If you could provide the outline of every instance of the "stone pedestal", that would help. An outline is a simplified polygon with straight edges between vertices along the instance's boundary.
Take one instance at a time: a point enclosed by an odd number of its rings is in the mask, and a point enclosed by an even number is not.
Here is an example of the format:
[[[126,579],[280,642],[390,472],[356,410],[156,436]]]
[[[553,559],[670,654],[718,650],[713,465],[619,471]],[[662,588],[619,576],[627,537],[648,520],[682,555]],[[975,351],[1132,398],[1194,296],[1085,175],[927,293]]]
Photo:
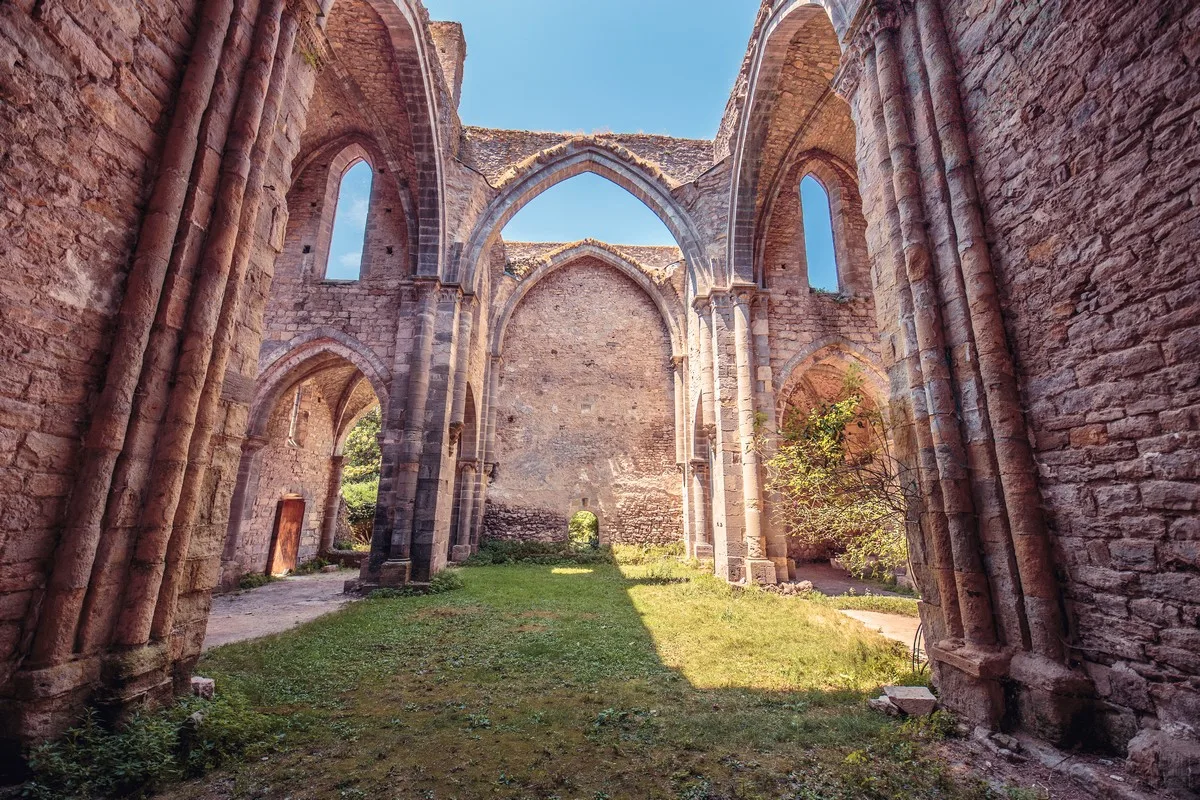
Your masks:
[[[387,587],[400,587],[409,583],[411,578],[412,563],[410,559],[384,561],[380,568],[378,581],[380,586]]]
[[[776,564],[771,560],[767,559],[747,559],[746,566],[748,583],[760,585],[773,585],[778,583],[776,568]]]
[[[713,544],[703,543],[697,543],[694,547],[694,557],[701,562],[713,562],[714,558]]]
[[[464,562],[470,557],[472,550],[471,546],[467,544],[461,544],[453,546],[451,553],[451,560],[453,563],[460,564]]]

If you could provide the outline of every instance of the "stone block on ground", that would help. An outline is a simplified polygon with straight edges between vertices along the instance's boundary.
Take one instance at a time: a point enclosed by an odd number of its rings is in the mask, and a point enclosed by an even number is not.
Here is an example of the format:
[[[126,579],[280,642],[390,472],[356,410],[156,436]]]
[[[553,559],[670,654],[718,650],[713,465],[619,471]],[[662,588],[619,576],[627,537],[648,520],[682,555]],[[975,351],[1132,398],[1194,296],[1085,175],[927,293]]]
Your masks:
[[[932,713],[937,705],[937,698],[924,686],[886,686],[884,690],[885,696],[904,713],[910,716],[924,716]]]
[[[875,711],[891,716],[897,717],[902,715],[901,710],[885,695],[881,695],[880,697],[867,700],[868,707]]]
[[[198,676],[191,677],[191,686],[192,694],[203,699],[212,699],[215,695],[215,679]]]

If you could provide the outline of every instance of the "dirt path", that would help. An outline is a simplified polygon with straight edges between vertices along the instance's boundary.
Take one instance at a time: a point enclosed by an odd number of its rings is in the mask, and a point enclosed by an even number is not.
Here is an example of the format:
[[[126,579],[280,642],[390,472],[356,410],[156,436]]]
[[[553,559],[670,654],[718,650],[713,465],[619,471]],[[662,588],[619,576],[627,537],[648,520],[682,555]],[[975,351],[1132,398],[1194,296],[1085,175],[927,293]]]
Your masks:
[[[809,580],[820,593],[832,596],[853,592],[859,594],[872,594],[886,596],[903,596],[898,593],[883,588],[880,584],[864,581],[851,576],[844,570],[836,568],[826,563],[805,563],[797,566],[795,581]]]
[[[840,610],[842,614],[860,622],[870,629],[878,632],[885,638],[900,642],[911,650],[917,629],[921,623],[918,618],[902,615],[859,610]]]
[[[256,638],[284,631],[298,624],[310,621],[338,609],[355,598],[342,594],[343,585],[354,573],[348,569],[332,573],[325,573],[287,578],[252,590],[215,597],[203,647],[206,650],[229,643]]]

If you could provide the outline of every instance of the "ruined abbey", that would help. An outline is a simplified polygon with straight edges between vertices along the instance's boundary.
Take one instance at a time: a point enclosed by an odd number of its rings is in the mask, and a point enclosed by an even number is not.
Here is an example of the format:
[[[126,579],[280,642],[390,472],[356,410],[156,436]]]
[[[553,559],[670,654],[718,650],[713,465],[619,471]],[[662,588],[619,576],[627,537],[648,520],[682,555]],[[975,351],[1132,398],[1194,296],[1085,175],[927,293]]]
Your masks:
[[[39,741],[63,731],[89,703],[120,709],[163,700],[186,688],[203,641],[212,593],[285,557],[294,562],[333,551],[345,437],[366,410],[382,407],[382,477],[370,551],[359,565],[358,587],[421,583],[489,538],[563,538],[572,513],[594,511],[603,542],[685,542],[687,552],[731,582],[786,582],[800,557],[773,516],[761,456],[784,413],[832,398],[852,370],[895,426],[895,447],[914,477],[907,538],[936,685],[944,703],[978,726],[1030,732],[1061,747],[1121,754],[1151,784],[1200,791],[1200,4],[1187,0],[765,0],[715,140],[497,130],[464,126],[457,112],[468,47],[459,24],[433,21],[417,0],[17,0],[0,6],[0,734],[9,742]],[[662,218],[679,247],[505,242],[503,226],[542,191],[585,171],[618,183]],[[333,278],[329,256],[339,189],[350,168],[369,166],[370,199],[358,273]],[[836,285],[813,285],[806,264],[801,182],[812,177],[827,196],[838,267]]]

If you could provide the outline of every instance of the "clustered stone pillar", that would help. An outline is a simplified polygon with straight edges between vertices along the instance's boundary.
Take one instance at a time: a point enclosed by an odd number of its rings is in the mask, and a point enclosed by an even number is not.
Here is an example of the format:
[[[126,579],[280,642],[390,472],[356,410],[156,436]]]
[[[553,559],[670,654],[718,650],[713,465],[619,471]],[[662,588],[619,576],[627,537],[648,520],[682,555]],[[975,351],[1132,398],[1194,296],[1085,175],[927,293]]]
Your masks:
[[[81,463],[30,652],[16,681],[24,702],[17,735],[39,738],[67,721],[83,686],[104,686],[104,702],[118,708],[166,695],[187,665],[172,642],[176,606],[185,580],[197,581],[187,566],[209,464],[230,351],[247,311],[243,287],[251,254],[258,246],[257,225],[269,160],[294,58],[293,47],[300,25],[310,24],[318,7],[270,0],[244,5],[225,0],[201,2],[194,37],[119,310],[105,384],[92,414]],[[254,442],[249,442],[242,463],[243,477],[249,477],[254,463]]]
[[[775,564],[767,558],[767,546],[762,517],[762,490],[758,452],[758,423],[754,374],[754,355],[751,344],[751,306],[755,287],[736,289],[733,294],[734,328],[734,343],[736,363],[737,407],[738,426],[741,449],[741,473],[742,477],[747,580],[753,583],[775,584],[776,580]]]
[[[1086,680],[1064,664],[1066,632],[1052,570],[1048,531],[1041,515],[1034,468],[986,240],[955,67],[937,0],[878,1],[865,14],[846,51],[837,87],[850,101],[857,124],[860,184],[874,187],[872,222],[876,273],[895,292],[900,319],[880,319],[880,326],[898,342],[894,370],[908,387],[902,428],[911,430],[921,532],[912,549],[917,575],[925,575],[923,615],[935,636],[929,648],[938,680],[953,686],[958,710],[989,725],[1015,712],[1038,733],[1062,742],[1079,733],[1075,718],[1091,691]],[[1014,710],[999,681],[1006,676],[1018,685]],[[937,131],[937,147],[913,134],[913,125]],[[947,220],[949,231],[934,239],[930,219]]]
[[[713,557],[712,532],[708,522],[707,510],[710,499],[706,490],[707,476],[710,467],[705,459],[695,458],[690,463],[689,468],[690,486],[689,497],[691,504],[692,537],[690,541],[689,555],[701,561],[712,561]]]

